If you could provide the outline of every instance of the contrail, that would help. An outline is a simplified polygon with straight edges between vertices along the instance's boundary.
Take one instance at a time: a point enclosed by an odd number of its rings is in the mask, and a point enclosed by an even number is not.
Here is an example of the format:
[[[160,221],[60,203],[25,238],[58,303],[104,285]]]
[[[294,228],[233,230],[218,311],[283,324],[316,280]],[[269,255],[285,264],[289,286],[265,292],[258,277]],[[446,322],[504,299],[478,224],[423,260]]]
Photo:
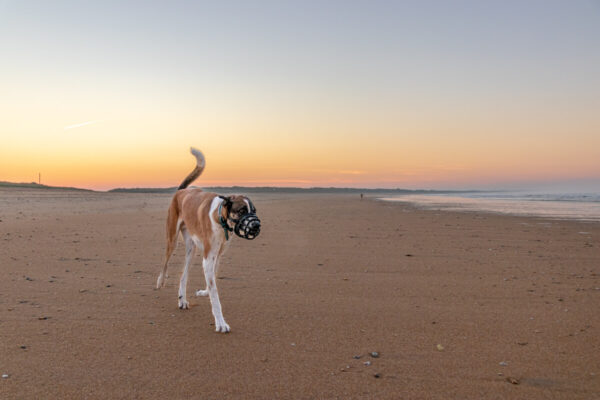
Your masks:
[[[65,125],[64,130],[67,130],[81,127],[92,124],[99,122],[94,120],[95,121],[89,121],[77,124],[66,126]]]

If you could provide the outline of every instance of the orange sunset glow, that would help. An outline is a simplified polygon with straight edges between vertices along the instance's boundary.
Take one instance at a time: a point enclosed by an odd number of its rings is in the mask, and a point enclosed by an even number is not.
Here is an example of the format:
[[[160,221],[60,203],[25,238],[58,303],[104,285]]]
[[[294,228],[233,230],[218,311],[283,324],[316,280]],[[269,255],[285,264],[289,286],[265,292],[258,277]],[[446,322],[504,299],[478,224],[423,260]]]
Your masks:
[[[132,5],[32,4],[9,2],[0,7],[0,44],[3,50],[0,103],[0,181],[37,182],[39,172],[43,184],[104,190],[117,187],[175,187],[194,165],[188,146],[195,146],[206,154],[207,166],[198,186],[324,186],[381,188],[456,188],[501,187],[519,183],[582,180],[600,183],[600,42],[600,8],[590,2],[545,4],[540,10],[531,4],[472,4],[467,8],[443,2],[418,6],[405,3],[268,5],[260,13],[248,7],[151,4],[141,10]]]

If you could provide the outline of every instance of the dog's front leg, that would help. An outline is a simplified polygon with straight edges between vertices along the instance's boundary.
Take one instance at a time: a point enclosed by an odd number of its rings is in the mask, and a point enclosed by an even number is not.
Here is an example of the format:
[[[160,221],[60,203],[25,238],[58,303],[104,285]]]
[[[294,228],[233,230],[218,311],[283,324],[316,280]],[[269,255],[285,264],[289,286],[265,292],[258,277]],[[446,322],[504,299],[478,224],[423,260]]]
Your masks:
[[[212,308],[212,312],[215,319],[215,328],[216,332],[227,333],[231,331],[223,316],[215,279],[215,274],[219,257],[218,253],[215,252],[208,255],[208,257],[203,259],[203,267],[209,296]]]

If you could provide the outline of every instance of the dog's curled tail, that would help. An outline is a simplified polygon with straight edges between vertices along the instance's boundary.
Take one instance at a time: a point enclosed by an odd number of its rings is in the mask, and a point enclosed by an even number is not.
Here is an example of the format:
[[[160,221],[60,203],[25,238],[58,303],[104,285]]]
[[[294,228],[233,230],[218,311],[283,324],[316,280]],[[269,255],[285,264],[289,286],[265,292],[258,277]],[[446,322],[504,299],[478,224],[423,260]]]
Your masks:
[[[205,159],[201,151],[191,146],[190,150],[191,154],[195,156],[196,160],[196,166],[192,172],[187,176],[179,186],[178,189],[179,190],[187,188],[192,182],[200,176],[204,169],[205,165]]]

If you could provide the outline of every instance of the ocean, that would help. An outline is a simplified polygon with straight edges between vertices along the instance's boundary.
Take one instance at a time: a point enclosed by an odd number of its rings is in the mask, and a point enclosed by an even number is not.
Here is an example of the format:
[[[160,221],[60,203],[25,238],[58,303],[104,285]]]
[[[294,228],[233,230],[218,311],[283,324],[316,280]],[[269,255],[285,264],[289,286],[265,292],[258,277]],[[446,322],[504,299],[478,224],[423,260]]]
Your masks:
[[[584,221],[593,221],[600,222],[600,193],[544,193],[522,192],[478,192],[464,192],[448,194],[412,194],[380,198],[380,200],[405,202],[410,203],[422,208],[431,209],[459,211],[481,211],[502,214],[543,217],[553,219],[568,219]]]

